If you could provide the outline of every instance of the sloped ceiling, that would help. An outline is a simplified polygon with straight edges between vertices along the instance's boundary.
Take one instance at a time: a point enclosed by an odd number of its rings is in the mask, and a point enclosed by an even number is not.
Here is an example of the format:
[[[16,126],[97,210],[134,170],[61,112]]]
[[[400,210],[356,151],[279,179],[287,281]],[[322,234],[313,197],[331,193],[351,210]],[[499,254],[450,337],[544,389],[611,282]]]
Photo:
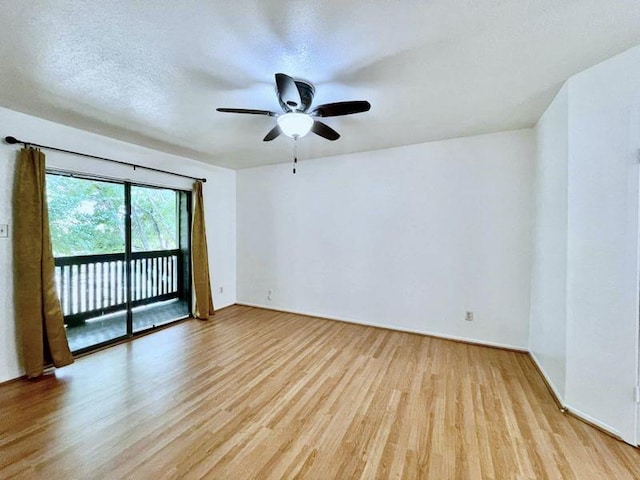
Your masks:
[[[413,0],[329,1],[239,0],[229,1],[189,0],[170,2],[119,0],[97,2],[88,0],[5,2],[0,13],[0,106],[153,148],[232,168],[291,161],[292,140],[282,136],[269,144],[261,141],[276,120],[268,117],[216,113],[217,106],[279,110],[272,77],[276,71],[312,81],[316,87],[315,104],[346,100],[367,99],[373,104],[370,113],[326,119],[343,137],[334,143],[311,134],[299,141],[299,157],[304,159],[533,126],[566,78],[640,42],[640,5],[637,0]]]

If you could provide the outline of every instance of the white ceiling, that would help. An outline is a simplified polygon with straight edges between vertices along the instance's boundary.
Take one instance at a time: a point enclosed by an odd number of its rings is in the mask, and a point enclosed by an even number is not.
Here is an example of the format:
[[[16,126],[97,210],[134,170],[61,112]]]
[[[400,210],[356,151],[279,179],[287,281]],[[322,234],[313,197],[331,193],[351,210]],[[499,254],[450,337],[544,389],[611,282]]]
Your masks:
[[[277,71],[312,81],[316,87],[315,103],[365,99],[372,104],[371,112],[325,120],[343,136],[333,143],[311,134],[299,141],[299,157],[304,159],[533,126],[566,78],[640,42],[640,4],[638,0],[343,0],[339,1],[305,0],[183,0],[179,2],[117,0],[98,2],[91,0],[5,2],[0,10],[0,106],[153,148],[233,168],[291,161],[292,139],[282,136],[267,144],[261,140],[274,123],[275,118],[217,113],[216,106],[279,110],[272,77]]]

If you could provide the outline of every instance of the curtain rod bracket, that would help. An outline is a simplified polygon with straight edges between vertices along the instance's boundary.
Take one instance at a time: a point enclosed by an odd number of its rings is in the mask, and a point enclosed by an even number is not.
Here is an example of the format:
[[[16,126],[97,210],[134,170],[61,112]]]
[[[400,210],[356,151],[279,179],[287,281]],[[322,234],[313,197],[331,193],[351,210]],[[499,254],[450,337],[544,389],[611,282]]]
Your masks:
[[[33,146],[75,155],[77,155],[104,161],[107,161],[123,165],[132,166],[135,171],[138,167],[146,170],[153,171],[185,178],[189,178],[193,180],[198,180],[204,183],[208,180],[205,178],[199,178],[150,167],[143,166],[121,161],[74,151],[27,142],[16,138],[12,136],[3,137],[6,144],[17,144],[21,143],[25,146]]]

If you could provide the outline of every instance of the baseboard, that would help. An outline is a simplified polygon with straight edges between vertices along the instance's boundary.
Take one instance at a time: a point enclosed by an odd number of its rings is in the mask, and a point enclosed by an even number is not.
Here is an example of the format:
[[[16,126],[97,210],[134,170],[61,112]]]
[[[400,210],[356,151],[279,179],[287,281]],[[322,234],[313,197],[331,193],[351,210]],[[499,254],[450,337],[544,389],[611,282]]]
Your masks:
[[[553,383],[544,370],[533,353],[529,351],[529,356],[534,366],[542,378],[554,401],[558,407],[561,412],[565,413],[567,409],[561,396],[556,389]]]
[[[626,443],[622,437],[621,433],[614,428],[595,419],[577,409],[574,408],[569,405],[566,405],[567,413],[581,421],[602,432],[622,442]]]
[[[214,312],[218,312],[233,306],[238,305],[237,303],[233,302],[224,305],[220,307],[215,307],[215,304],[214,307]]]
[[[329,316],[326,315],[280,308],[276,308],[268,305],[264,305],[245,302],[237,302],[237,305],[259,308],[311,317],[360,325],[407,333],[411,333],[426,336],[469,344],[499,349],[521,353],[528,353],[528,349],[511,345],[474,339],[431,332],[405,328],[391,325],[381,324],[341,317]]]
[[[0,387],[3,387],[10,384],[15,383],[19,381],[27,380],[28,378],[26,374],[25,374],[20,375],[20,376],[1,381],[0,383]]]
[[[565,403],[557,391],[552,381],[551,381],[533,353],[529,352],[529,356],[533,364],[543,380],[554,401],[562,413],[566,413],[615,439],[626,443],[619,432],[614,428],[593,418],[581,411]]]

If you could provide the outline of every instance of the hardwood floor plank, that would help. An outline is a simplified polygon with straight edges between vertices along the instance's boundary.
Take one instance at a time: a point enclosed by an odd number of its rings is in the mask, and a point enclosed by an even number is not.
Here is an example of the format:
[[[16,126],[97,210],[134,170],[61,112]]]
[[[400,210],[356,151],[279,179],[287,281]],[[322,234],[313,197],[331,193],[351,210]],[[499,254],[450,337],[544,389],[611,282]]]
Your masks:
[[[246,479],[250,478],[367,479],[374,478],[415,479],[632,479],[640,477],[640,452],[559,411],[527,354],[448,341],[435,338],[243,306],[226,308],[208,322],[190,321],[76,360],[75,364],[37,381],[18,381],[0,385],[0,479],[174,479],[179,478]]]

